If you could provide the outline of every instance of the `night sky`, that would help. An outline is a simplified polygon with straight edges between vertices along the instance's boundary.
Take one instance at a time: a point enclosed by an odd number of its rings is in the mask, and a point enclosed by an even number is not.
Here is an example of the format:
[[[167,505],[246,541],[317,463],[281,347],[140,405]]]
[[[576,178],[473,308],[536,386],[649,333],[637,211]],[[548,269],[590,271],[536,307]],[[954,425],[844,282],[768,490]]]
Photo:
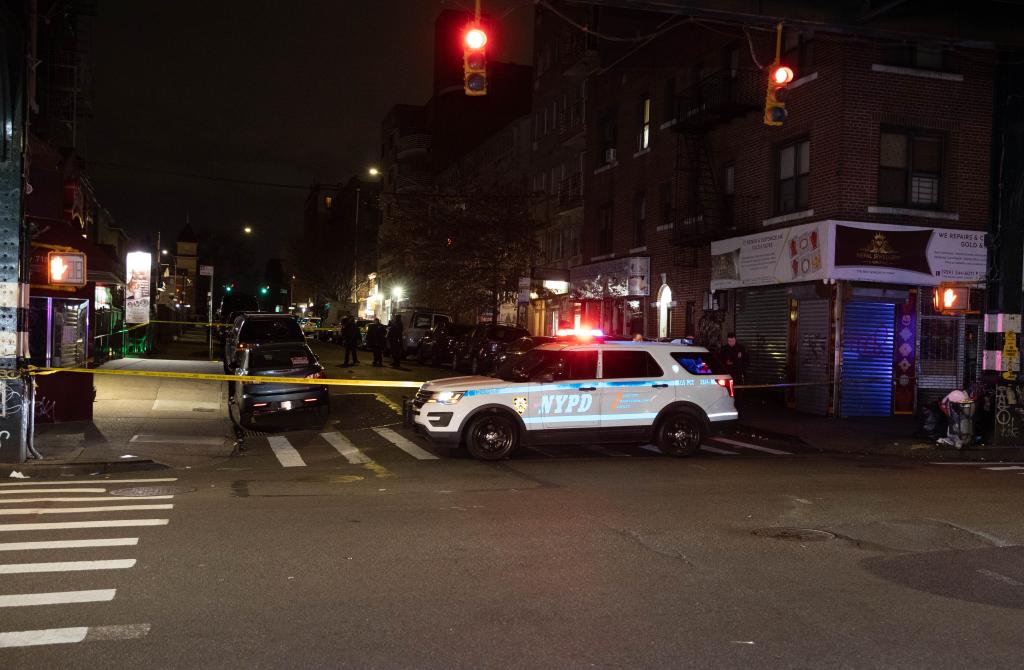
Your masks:
[[[163,239],[176,239],[188,211],[197,233],[242,238],[242,226],[253,225],[252,252],[259,269],[267,257],[283,255],[285,241],[300,229],[306,190],[259,187],[170,176],[156,171],[189,173],[302,186],[344,181],[379,161],[380,121],[395,102],[424,104],[431,92],[433,22],[441,8],[471,8],[471,2],[428,0],[151,0],[100,0],[93,36],[94,115],[85,126],[80,152],[86,157],[99,200],[138,243],[162,230]],[[484,0],[483,11],[498,16],[512,9],[501,22],[502,34],[492,58],[531,63],[532,2],[525,0]]]

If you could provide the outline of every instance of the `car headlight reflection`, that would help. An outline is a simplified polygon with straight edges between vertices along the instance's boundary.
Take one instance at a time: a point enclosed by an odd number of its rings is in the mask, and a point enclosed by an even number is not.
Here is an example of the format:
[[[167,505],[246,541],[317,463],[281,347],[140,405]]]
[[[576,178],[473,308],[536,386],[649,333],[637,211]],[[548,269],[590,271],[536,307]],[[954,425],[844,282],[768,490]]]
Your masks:
[[[434,393],[432,398],[427,402],[431,402],[443,404],[449,404],[449,405],[457,403],[463,396],[465,392],[463,391],[442,391]]]

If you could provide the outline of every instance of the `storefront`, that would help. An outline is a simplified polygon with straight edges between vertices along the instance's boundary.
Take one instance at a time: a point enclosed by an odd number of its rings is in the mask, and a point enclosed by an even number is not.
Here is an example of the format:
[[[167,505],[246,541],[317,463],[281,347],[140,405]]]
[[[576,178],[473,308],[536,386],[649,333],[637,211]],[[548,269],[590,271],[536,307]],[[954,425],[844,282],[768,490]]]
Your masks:
[[[980,362],[978,340],[981,325],[969,311],[939,312],[932,307],[933,288],[942,285],[968,287],[980,307],[986,260],[983,232],[842,221],[824,221],[715,242],[712,246],[712,290],[734,293],[734,330],[749,354],[747,384],[788,384],[773,396],[802,411],[820,415],[879,416],[913,412],[917,404],[974,381]]]
[[[608,335],[631,335],[645,332],[649,297],[650,257],[628,257],[579,266],[570,270],[569,297],[580,304],[579,322],[588,327],[601,329]]]

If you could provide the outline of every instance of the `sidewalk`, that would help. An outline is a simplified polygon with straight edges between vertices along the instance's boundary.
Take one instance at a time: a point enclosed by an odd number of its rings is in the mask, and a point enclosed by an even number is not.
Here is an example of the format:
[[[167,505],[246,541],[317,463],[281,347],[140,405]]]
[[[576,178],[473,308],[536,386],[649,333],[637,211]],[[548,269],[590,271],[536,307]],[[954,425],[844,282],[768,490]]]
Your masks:
[[[787,441],[797,440],[806,445],[822,451],[856,454],[867,454],[936,460],[991,461],[1024,460],[1024,448],[998,448],[983,446],[960,450],[941,446],[913,436],[918,427],[914,416],[832,418],[806,414],[755,399],[751,398],[739,403],[740,418],[738,432],[748,436]]]
[[[92,421],[55,424],[36,423],[35,446],[43,458],[16,465],[4,464],[0,476],[7,477],[12,469],[35,476],[54,476],[71,473],[110,472],[161,467],[186,468],[229,456],[233,446],[233,434],[227,413],[226,392],[222,383],[192,380],[96,375],[94,381],[96,392]],[[106,362],[100,369],[136,369],[192,373],[223,373],[220,363],[201,360],[176,360],[131,358]]]

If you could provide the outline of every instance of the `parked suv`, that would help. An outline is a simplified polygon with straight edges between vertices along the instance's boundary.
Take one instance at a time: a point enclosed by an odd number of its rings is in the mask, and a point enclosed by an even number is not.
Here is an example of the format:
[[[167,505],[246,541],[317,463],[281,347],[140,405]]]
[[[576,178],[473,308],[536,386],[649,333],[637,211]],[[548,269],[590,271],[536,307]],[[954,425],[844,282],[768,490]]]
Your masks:
[[[442,321],[421,339],[416,360],[422,364],[441,365],[451,361],[453,350],[453,345],[472,330],[472,326],[457,324],[446,321]]]
[[[474,374],[485,374],[493,368],[494,363],[510,344],[523,337],[529,336],[528,330],[514,326],[480,324],[475,327],[471,334],[465,339],[455,351],[453,365],[453,369]]]
[[[248,313],[237,317],[225,342],[224,357],[225,372],[232,374],[237,352],[269,343],[305,343],[306,339],[298,321],[292,315],[276,314],[254,314]]]
[[[722,429],[739,418],[733,400],[733,378],[716,370],[706,348],[662,343],[582,341],[544,344],[506,362],[492,377],[474,376],[442,379],[425,383],[405,406],[405,421],[433,441],[451,446],[464,445],[475,458],[486,460],[510,458],[523,444],[560,443],[585,440],[589,443],[653,443],[668,456],[688,456],[696,453],[709,431]]]

